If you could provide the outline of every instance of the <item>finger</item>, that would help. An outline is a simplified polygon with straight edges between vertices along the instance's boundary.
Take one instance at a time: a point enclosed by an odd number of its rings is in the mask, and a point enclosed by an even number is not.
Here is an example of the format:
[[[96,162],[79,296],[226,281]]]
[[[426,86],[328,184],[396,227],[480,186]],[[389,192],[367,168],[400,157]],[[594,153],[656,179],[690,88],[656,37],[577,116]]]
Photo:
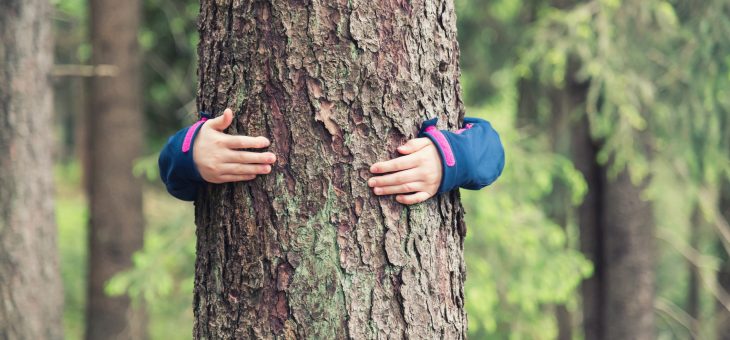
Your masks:
[[[374,193],[377,195],[386,195],[406,193],[410,193],[417,192],[424,189],[425,187],[423,182],[411,182],[399,185],[382,187],[378,187],[374,188]]]
[[[409,182],[413,182],[417,181],[423,177],[417,169],[415,168],[386,175],[377,177],[373,177],[368,180],[368,185],[371,187],[378,187],[398,185],[403,184]]]
[[[226,109],[221,116],[211,119],[207,123],[207,125],[214,129],[218,131],[222,131],[229,127],[233,119],[233,113],[231,109]]]
[[[251,164],[238,164],[229,163],[220,165],[220,175],[250,175],[267,174],[271,172],[271,165]]]
[[[420,203],[425,201],[431,197],[432,195],[426,192],[421,191],[413,194],[407,195],[398,195],[396,196],[396,200],[400,203],[404,204],[409,205]]]
[[[223,161],[227,163],[250,164],[271,164],[275,163],[276,159],[276,155],[270,152],[266,152],[260,153],[261,152],[238,151],[229,151],[230,152],[226,152],[223,157]]]
[[[417,138],[409,140],[406,144],[400,146],[396,149],[402,154],[410,154],[419,150],[433,143],[429,138],[422,137],[424,138]]]
[[[256,175],[222,175],[218,177],[219,183],[237,182],[244,181],[248,181],[252,180],[256,178]]]
[[[270,142],[267,138],[259,136],[259,137],[244,136],[234,135],[226,135],[223,141],[224,145],[232,149],[264,148],[269,146]]]
[[[372,165],[370,171],[373,173],[385,173],[404,170],[410,169],[416,167],[419,163],[419,158],[415,157],[415,155],[409,155],[400,157],[387,161],[376,163]]]

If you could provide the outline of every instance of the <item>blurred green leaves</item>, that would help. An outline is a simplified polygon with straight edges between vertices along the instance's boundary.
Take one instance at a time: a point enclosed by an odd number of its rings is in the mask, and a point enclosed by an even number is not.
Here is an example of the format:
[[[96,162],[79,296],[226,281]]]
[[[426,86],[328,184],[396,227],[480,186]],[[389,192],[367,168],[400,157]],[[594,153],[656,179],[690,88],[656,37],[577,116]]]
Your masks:
[[[585,181],[569,160],[549,150],[542,136],[528,134],[515,128],[515,87],[505,89],[500,97],[493,100],[494,104],[480,109],[469,109],[469,115],[490,119],[504,143],[507,161],[502,177],[489,188],[477,192],[461,190],[465,207],[468,230],[465,242],[465,254],[467,263],[466,306],[469,317],[469,333],[471,337],[481,339],[552,339],[557,335],[557,330],[551,309],[553,304],[566,304],[576,309],[575,293],[580,282],[592,274],[592,265],[575,247],[575,226],[562,226],[550,219],[544,211],[543,203],[551,194],[558,183],[566,188],[573,204],[579,204],[586,191]]]

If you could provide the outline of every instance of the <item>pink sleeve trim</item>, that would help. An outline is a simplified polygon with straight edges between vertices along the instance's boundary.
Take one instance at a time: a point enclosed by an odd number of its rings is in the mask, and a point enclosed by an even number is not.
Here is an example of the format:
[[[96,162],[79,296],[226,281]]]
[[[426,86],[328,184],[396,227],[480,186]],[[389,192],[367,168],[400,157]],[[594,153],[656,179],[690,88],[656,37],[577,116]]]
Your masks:
[[[456,164],[455,158],[449,143],[446,138],[441,131],[437,129],[433,126],[430,126],[425,129],[425,133],[426,133],[433,137],[436,141],[444,156],[447,166],[451,167]]]
[[[188,130],[185,136],[182,146],[182,153],[186,153],[190,150],[193,137],[199,126],[204,123],[208,119],[206,118],[201,118],[198,122],[194,123]]]
[[[457,134],[460,134],[467,130],[472,128],[473,126],[473,124],[471,123],[467,123],[465,127],[454,132]]]

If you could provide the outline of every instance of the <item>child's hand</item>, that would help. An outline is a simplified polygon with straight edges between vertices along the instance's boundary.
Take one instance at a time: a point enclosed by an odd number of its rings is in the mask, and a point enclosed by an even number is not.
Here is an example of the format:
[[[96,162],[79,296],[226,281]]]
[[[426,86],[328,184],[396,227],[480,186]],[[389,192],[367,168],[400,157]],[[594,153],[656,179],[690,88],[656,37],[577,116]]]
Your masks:
[[[386,175],[370,178],[368,183],[376,195],[383,195],[398,194],[395,199],[400,203],[409,205],[422,202],[435,195],[438,191],[442,176],[442,168],[440,156],[436,148],[429,138],[416,138],[399,147],[398,151],[405,156],[399,157],[388,161],[372,164],[370,171],[375,174],[391,173]]]
[[[229,135],[222,132],[231,124],[233,117],[233,111],[227,108],[222,115],[216,118],[206,121],[200,129],[193,145],[193,160],[200,174],[205,181],[212,183],[220,183],[252,180],[259,174],[267,174],[271,172],[271,166],[276,160],[276,156],[270,152],[261,153],[236,150],[240,149],[261,148],[269,147],[270,141],[264,137],[256,137]]]

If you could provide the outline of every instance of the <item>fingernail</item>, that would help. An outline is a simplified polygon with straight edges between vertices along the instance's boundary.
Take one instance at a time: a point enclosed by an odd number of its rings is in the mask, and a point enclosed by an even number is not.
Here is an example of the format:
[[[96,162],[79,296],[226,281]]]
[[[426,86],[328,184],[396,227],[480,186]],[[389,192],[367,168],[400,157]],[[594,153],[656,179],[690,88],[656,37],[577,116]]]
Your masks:
[[[378,170],[378,168],[374,165],[372,166],[371,166],[370,170],[372,173],[376,173]]]
[[[376,182],[377,181],[373,178],[372,178],[368,181],[368,185],[371,187],[375,186]]]
[[[379,188],[374,188],[374,192],[376,195],[380,195],[382,193],[382,189],[378,187]]]

